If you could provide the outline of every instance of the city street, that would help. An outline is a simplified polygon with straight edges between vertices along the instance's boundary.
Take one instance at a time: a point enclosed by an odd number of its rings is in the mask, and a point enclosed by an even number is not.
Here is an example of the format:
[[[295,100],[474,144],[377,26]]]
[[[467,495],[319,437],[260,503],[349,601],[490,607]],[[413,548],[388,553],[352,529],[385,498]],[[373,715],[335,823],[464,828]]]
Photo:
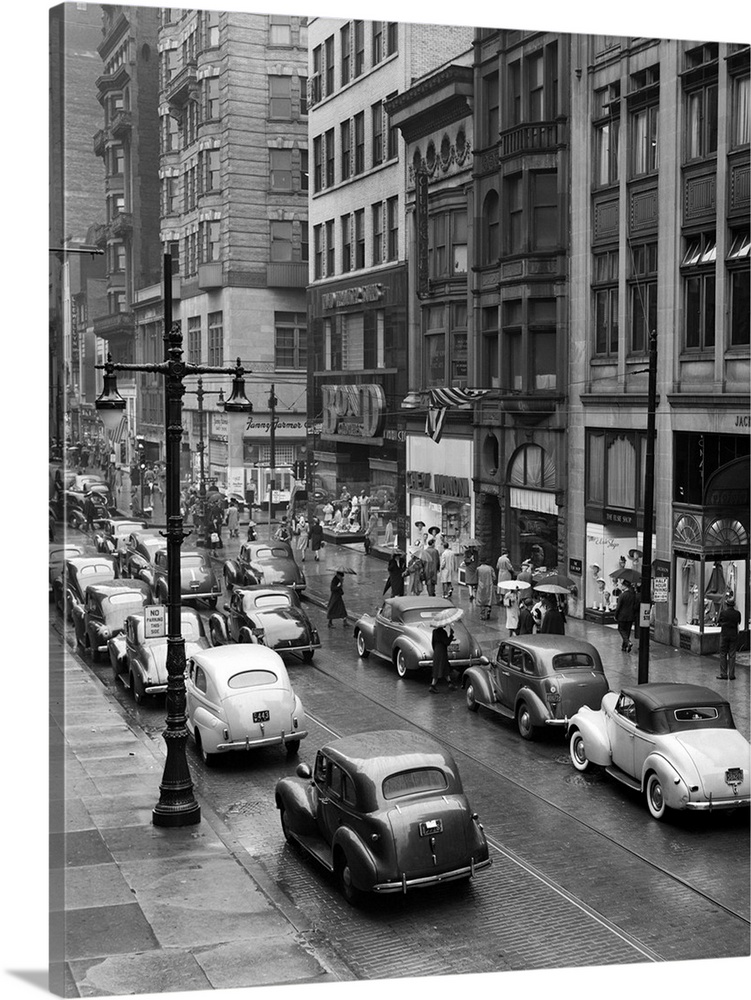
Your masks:
[[[377,900],[362,911],[348,907],[331,879],[284,842],[272,792],[279,776],[293,773],[297,762],[276,748],[229,756],[209,771],[189,743],[188,757],[199,799],[232,841],[248,854],[355,979],[551,968],[747,955],[749,927],[749,814],[674,815],[661,824],[651,819],[642,797],[623,788],[602,773],[580,774],[573,769],[562,734],[548,731],[532,743],[521,740],[513,724],[484,712],[469,713],[461,690],[430,698],[424,675],[401,680],[385,661],[357,657],[351,627],[353,617],[375,607],[385,579],[385,562],[343,546],[326,545],[321,563],[306,559],[309,612],[323,639],[312,665],[289,657],[289,673],[308,715],[310,731],[298,758],[312,764],[316,749],[333,736],[374,729],[410,728],[434,735],[455,754],[469,798],[488,835],[494,865],[466,887],[450,886],[411,896]],[[117,700],[129,723],[159,745],[164,724],[163,697],[139,708],[114,677],[110,665],[84,665]],[[636,656],[619,653],[616,631],[569,619],[568,631],[597,644],[612,688],[635,680]],[[654,646],[650,679],[692,680],[714,687],[715,660]],[[332,566],[342,564],[358,569],[346,577],[345,598],[350,617],[349,627],[328,630],[320,605],[326,599]],[[460,593],[468,624],[488,654],[505,630],[495,621],[481,624]],[[748,668],[744,664],[731,694],[738,727],[748,737]]]

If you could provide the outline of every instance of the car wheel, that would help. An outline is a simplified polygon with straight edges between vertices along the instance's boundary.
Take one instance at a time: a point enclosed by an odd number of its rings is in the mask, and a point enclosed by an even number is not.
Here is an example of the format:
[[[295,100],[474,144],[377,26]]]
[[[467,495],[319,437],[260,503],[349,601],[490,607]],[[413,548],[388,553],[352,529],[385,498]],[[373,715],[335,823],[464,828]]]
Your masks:
[[[571,737],[569,745],[570,756],[572,763],[577,771],[584,772],[590,769],[591,763],[586,755],[583,737],[579,730],[575,730]]]
[[[229,574],[226,572],[223,574],[224,578],[225,587],[228,593],[232,591],[233,587],[233,583],[231,579]]]
[[[530,712],[526,702],[521,702],[517,711],[517,724],[520,735],[527,740],[532,740],[535,735]]]
[[[280,819],[283,835],[287,843],[294,846],[294,838],[291,836],[287,822],[286,813],[284,808],[280,806]]]
[[[302,657],[304,662],[309,663],[313,661],[314,655],[314,650],[307,650],[303,652]]]
[[[356,634],[356,645],[358,656],[364,659],[369,656],[369,651],[366,647],[364,634],[359,629]]]
[[[348,903],[354,906],[358,905],[362,901],[363,893],[353,884],[351,870],[346,857],[343,854],[340,858],[336,868],[337,879],[343,896]]]
[[[218,754],[216,754],[207,752],[204,748],[198,727],[196,725],[194,732],[194,737],[196,744],[196,748],[204,763],[208,767],[212,767],[216,766]]]
[[[397,651],[395,659],[395,664],[397,673],[400,678],[404,678],[408,672],[407,659],[404,650],[400,648]]]
[[[648,777],[646,789],[646,797],[647,803],[650,813],[655,820],[660,820],[664,818],[666,811],[666,806],[661,782],[658,776],[653,772]]]
[[[467,708],[473,712],[477,712],[479,706],[476,699],[473,685],[469,683],[466,688],[465,696]]]
[[[218,600],[216,596],[214,596],[207,599],[207,603],[209,607],[213,610],[217,607],[217,602]]]
[[[298,739],[286,742],[286,751],[288,756],[294,756],[298,753],[301,741]]]
[[[145,702],[146,697],[146,693],[142,678],[138,674],[131,671],[130,676],[130,684],[136,704],[141,705]]]
[[[238,642],[242,644],[242,643],[249,644],[253,642],[252,634],[246,627],[240,631],[238,638]]]
[[[91,656],[92,663],[99,663],[101,658],[98,646],[96,642],[92,642],[91,636],[89,634],[87,643]]]

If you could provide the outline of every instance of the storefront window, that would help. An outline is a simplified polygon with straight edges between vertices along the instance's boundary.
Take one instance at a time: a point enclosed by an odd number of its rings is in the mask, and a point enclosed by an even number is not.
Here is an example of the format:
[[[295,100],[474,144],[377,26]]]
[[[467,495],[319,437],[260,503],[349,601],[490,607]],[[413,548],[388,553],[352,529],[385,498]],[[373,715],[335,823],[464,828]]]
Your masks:
[[[643,552],[643,533],[636,532],[634,528],[588,522],[587,527],[583,581],[583,596],[586,610],[612,615],[626,578],[637,586],[641,579]],[[652,552],[655,552],[655,538],[653,534]]]
[[[705,560],[692,554],[678,555],[676,559],[675,580],[675,623],[682,628],[699,631],[719,631],[717,619],[728,598],[732,596],[738,611],[745,616],[745,605],[747,564],[742,560],[725,559]],[[742,617],[741,630],[746,627]]]

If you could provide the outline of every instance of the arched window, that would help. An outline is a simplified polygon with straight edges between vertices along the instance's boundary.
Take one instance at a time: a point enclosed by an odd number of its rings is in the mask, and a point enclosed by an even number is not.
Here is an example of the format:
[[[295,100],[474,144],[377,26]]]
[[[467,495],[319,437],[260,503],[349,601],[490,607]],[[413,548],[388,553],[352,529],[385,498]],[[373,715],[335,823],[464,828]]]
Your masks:
[[[554,489],[556,485],[556,467],[553,459],[541,446],[530,444],[519,449],[513,458],[509,467],[508,480],[509,485],[517,487],[532,489]]]
[[[499,196],[495,190],[490,190],[484,200],[482,210],[482,260],[484,264],[496,263],[500,255]]]

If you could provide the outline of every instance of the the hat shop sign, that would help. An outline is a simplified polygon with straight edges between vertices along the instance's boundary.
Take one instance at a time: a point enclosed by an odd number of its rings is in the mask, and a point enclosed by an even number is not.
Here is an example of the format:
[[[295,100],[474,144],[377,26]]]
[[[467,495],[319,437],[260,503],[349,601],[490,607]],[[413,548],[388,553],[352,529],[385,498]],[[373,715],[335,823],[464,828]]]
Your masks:
[[[376,383],[356,384],[327,385],[322,387],[322,436],[342,440],[373,440],[382,437],[385,422],[386,404],[385,394],[382,386]]]

